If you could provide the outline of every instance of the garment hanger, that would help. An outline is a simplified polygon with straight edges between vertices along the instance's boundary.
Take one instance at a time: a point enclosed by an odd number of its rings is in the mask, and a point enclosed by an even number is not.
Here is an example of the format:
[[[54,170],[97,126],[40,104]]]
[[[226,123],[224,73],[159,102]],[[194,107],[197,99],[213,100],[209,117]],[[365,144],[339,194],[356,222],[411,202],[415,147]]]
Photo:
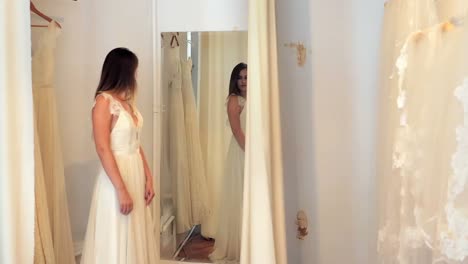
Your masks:
[[[179,32],[175,32],[177,33],[172,33],[171,32],[172,36],[170,43],[169,43],[171,48],[177,47],[180,46],[180,43],[185,43],[190,44],[194,43],[191,40],[179,39],[178,40]],[[162,32],[160,35],[162,40],[164,40],[164,35]],[[165,47],[164,41],[161,41],[161,47]]]
[[[179,36],[179,35],[178,31],[175,35],[174,33],[171,39],[170,45],[172,48],[181,46],[179,44],[179,42],[177,36]],[[176,42],[176,46],[174,46],[174,41]]]
[[[170,43],[170,45],[172,48],[180,46],[179,41],[177,37],[178,35],[179,37],[179,33],[178,32],[176,33],[172,33],[172,37]],[[161,39],[164,40],[164,36],[162,32],[161,35]],[[161,45],[164,46],[162,41]],[[175,47],[174,44],[174,40],[175,42]]]
[[[49,23],[53,21],[59,28],[62,28],[60,24],[48,16],[39,11],[32,2],[31,0],[30,2],[30,11],[36,14],[40,17],[49,22]],[[31,27],[48,27],[48,25],[31,25]]]

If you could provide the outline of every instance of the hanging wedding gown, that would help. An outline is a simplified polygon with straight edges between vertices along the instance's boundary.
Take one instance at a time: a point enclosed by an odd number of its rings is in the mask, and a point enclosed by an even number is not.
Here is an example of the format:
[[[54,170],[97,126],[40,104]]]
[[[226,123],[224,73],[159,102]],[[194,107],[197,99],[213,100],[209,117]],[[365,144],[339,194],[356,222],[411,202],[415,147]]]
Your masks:
[[[182,90],[182,72],[180,60],[180,50],[179,46],[172,47],[169,45],[164,45],[163,51],[164,53],[164,61],[166,72],[168,95],[168,105],[169,103],[167,118],[168,116],[169,129],[168,133],[169,171],[172,180],[173,198],[176,209],[176,217],[177,233],[182,233],[190,229],[193,224],[193,209],[191,205],[190,173],[189,168],[187,152],[187,142],[184,115],[184,110]],[[164,39],[170,39],[170,36]]]
[[[161,225],[164,225],[171,217],[176,215],[176,209],[173,179],[170,173],[169,156],[169,118],[167,108],[169,97],[168,99],[169,89],[168,76],[162,71],[161,78],[161,85],[160,98],[161,104],[160,119],[161,124],[160,129],[161,133],[159,146],[160,152],[160,179],[158,187],[160,191],[160,210],[158,211],[154,203],[153,210],[154,218],[159,217]],[[155,226],[155,235],[160,236],[160,244],[162,257],[172,257],[172,255],[175,250],[176,244],[175,239],[166,232],[160,233],[164,230],[161,230],[160,226]],[[161,65],[165,64],[164,52],[162,52]],[[161,68],[167,70],[164,66]]]
[[[379,152],[379,156],[384,158],[378,162],[385,162],[385,164],[380,164],[377,168],[385,168],[384,172],[379,172],[379,175],[389,171],[391,166],[391,155],[388,150],[393,142],[393,131],[397,112],[397,108],[395,103],[397,96],[398,73],[395,64],[402,48],[406,41],[409,35],[416,31],[431,27],[438,22],[436,6],[433,0],[391,0],[386,3],[384,16],[381,53],[381,74],[380,78],[381,84],[380,97],[381,99],[379,103],[380,109],[380,115],[385,117],[379,120],[379,139],[380,145]],[[391,178],[391,175],[385,175],[384,179]]]
[[[465,190],[468,178],[468,31],[466,26],[436,25],[423,31],[411,34],[402,48],[396,64],[398,74],[395,88],[396,98],[391,98],[390,104],[396,107],[396,117],[388,132],[393,134],[390,147],[385,149],[390,155],[380,156],[385,159],[379,165],[379,172],[382,197],[380,201],[380,224],[378,246],[379,263],[417,264],[422,263],[459,264],[468,263],[468,190]]]
[[[159,250],[156,246],[150,207],[146,205],[144,197],[146,179],[144,170],[143,161],[139,151],[140,145],[140,139],[143,123],[142,117],[138,110],[134,110],[137,117],[137,124],[130,113],[126,111],[120,103],[110,95],[104,92],[99,95],[109,100],[111,114],[117,116],[117,120],[111,132],[110,138],[112,151],[124,183],[133,201],[133,209],[129,215],[123,215],[120,211],[120,206],[114,187],[103,167],[96,180],[81,261],[82,264],[102,264],[106,263],[119,264],[154,264],[158,259]]]
[[[397,59],[402,48],[411,34],[416,31],[431,27],[438,22],[436,7],[433,0],[390,0],[385,5],[381,52],[381,64],[379,113],[380,113],[378,139],[379,143],[377,165],[377,172],[381,183],[380,186],[396,186],[392,182],[398,178],[393,175],[392,166],[392,151],[395,131],[398,121],[398,110],[396,102],[398,94],[398,70],[396,66]],[[387,206],[380,206],[379,222],[385,222],[386,215],[394,212],[394,209]],[[386,188],[378,191],[381,201],[386,201],[390,195]]]
[[[214,251],[209,258],[217,263],[238,263],[240,258],[241,233],[242,221],[243,182],[244,178],[244,152],[239,145],[236,139],[232,136],[230,143],[226,160],[225,173],[223,177],[222,192],[221,200],[218,207],[219,221],[218,227],[215,237]],[[245,99],[241,96],[237,96],[239,106],[243,108],[240,117],[242,131],[245,133],[246,117]]]
[[[49,212],[47,206],[47,200],[46,193],[40,148],[37,132],[36,122],[34,122],[34,140],[35,180],[35,227],[34,234],[35,238],[34,257],[34,264],[51,264],[55,263],[54,249],[53,244],[52,235],[49,216]]]
[[[187,159],[189,167],[191,196],[192,212],[192,218],[193,224],[201,224],[209,212],[209,204],[208,191],[203,158],[201,148],[198,121],[197,109],[192,84],[192,59],[181,60],[182,76],[182,89],[184,108],[184,116],[186,133],[187,153]]]
[[[54,87],[54,53],[57,37],[61,30],[53,21],[41,37],[32,59],[33,93],[35,116],[37,135],[35,142],[37,154],[41,153],[39,158],[36,154],[36,162],[42,162],[36,169],[36,199],[37,218],[36,238],[41,239],[42,247],[39,243],[35,249],[42,248],[46,263],[53,263],[50,254],[50,238],[48,237],[49,229],[51,230],[56,263],[75,263],[68,208],[65,186],[64,170],[60,142],[60,137]],[[46,226],[50,220],[50,227]],[[49,211],[48,217],[44,214]],[[37,255],[41,253],[36,250]],[[36,261],[41,262],[37,257]]]
[[[409,35],[416,31],[428,28],[439,22],[436,7],[434,0],[391,0],[386,3],[384,17],[382,41],[381,56],[383,91],[388,96],[393,97],[394,88],[396,84],[397,76],[395,65],[396,60]]]

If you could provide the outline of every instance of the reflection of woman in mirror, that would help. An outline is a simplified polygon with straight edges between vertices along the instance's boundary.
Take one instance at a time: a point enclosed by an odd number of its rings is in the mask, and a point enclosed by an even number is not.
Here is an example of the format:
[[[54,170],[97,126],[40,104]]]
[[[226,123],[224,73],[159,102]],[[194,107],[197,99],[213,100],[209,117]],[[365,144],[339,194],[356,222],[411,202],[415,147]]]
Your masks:
[[[230,125],[233,136],[230,143],[226,160],[226,165],[221,194],[220,206],[218,211],[219,215],[219,224],[215,238],[215,251],[210,255],[210,259],[216,262],[220,261],[224,263],[228,261],[238,262],[240,258],[240,251],[242,208],[243,182],[244,161],[245,139],[246,110],[245,106],[247,91],[247,64],[240,63],[234,67],[231,75],[229,87],[229,93],[227,105],[227,111]]]
[[[140,138],[143,122],[142,116],[135,106],[136,74],[138,59],[134,53],[124,48],[116,48],[107,55],[103,65],[100,82],[95,95],[95,104],[92,111],[93,132],[96,150],[102,165],[95,184],[84,248],[81,260],[81,264],[124,263],[156,263],[156,248],[150,209],[148,206],[154,197],[152,178],[146,159],[140,144]]]

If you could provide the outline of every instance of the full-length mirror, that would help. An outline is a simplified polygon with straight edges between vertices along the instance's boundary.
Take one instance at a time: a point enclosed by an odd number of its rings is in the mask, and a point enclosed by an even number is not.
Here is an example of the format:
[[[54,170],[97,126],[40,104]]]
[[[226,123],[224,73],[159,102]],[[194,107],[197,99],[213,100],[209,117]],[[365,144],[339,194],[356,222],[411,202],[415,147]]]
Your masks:
[[[167,32],[161,34],[161,88],[160,92],[162,109],[161,122],[160,200],[161,224],[160,250],[162,259],[171,259],[181,261],[216,263],[229,261],[235,263],[239,260],[241,228],[245,136],[247,75],[247,32]]]

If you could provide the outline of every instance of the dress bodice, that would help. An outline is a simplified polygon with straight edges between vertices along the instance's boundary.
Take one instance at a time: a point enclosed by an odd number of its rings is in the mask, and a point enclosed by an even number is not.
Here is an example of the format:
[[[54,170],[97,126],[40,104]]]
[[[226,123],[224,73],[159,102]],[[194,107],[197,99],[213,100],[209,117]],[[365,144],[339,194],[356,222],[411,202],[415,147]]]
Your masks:
[[[117,117],[114,125],[112,129],[110,137],[111,144],[111,148],[114,154],[121,155],[125,155],[132,154],[138,151],[140,146],[140,142],[141,132],[143,124],[143,119],[139,111],[134,106],[134,114],[137,118],[137,123],[135,123],[132,114],[127,111],[118,100],[117,100],[111,95],[107,93],[103,92],[97,96],[104,96],[110,102],[109,109],[110,113]]]
[[[163,33],[164,38],[162,39],[163,51],[163,57],[165,73],[168,79],[170,89],[181,89],[181,76],[182,72],[180,63],[181,59],[180,52],[180,48],[178,44],[181,40],[176,43],[175,38],[172,37],[176,37],[181,38],[172,33]]]
[[[53,88],[54,76],[54,66],[55,62],[54,49],[55,49],[57,36],[60,34],[60,29],[53,20],[48,26],[45,32],[40,36],[37,47],[32,58],[32,69],[33,67],[32,75],[33,89],[46,88]]]

